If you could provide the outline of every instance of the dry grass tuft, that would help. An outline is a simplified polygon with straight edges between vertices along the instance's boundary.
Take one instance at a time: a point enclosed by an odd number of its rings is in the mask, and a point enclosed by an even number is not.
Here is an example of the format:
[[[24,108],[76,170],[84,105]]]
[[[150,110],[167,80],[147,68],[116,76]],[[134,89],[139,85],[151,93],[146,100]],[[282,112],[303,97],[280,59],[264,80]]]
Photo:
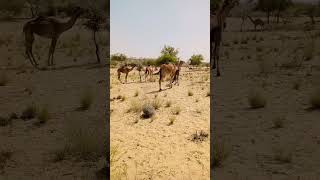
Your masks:
[[[173,125],[176,120],[176,117],[173,116],[169,118],[169,121],[168,126],[169,126]]]
[[[193,96],[194,95],[192,91],[189,90],[188,92],[188,96]]]
[[[145,104],[142,108],[143,116],[142,114],[143,118],[149,118],[153,117],[155,113],[155,109],[154,106],[147,103],[148,104]]]
[[[119,151],[118,147],[111,146],[110,149],[110,178],[113,179],[120,179],[118,180],[125,178],[126,180],[127,176],[127,165],[123,163],[120,162],[121,155]]]
[[[0,127],[4,127],[10,125],[12,122],[13,121],[9,118],[0,117]]]
[[[129,112],[140,113],[142,111],[142,107],[141,102],[137,100],[132,100],[134,101],[131,101],[129,109],[127,110],[128,114]]]
[[[320,88],[317,89],[311,94],[310,99],[310,103],[312,107],[312,108],[316,109],[320,109]]]
[[[24,109],[20,118],[24,120],[27,120],[32,119],[36,117],[37,109],[35,105],[36,104],[31,103],[33,104],[28,105],[25,109],[25,111]]]
[[[249,95],[248,99],[250,107],[254,109],[261,108],[265,107],[266,105],[266,99],[263,94],[259,91],[257,90],[253,90]]]
[[[13,153],[12,151],[5,150],[1,150],[0,153],[0,174],[4,173],[4,170],[6,166],[8,159],[9,161],[12,157]]]
[[[0,86],[6,86],[7,85],[9,81],[7,75],[6,76],[5,72],[1,72],[0,75]]]
[[[163,101],[158,98],[155,98],[152,102],[151,100],[151,104],[154,108],[156,110],[160,109],[162,107]]]
[[[179,115],[181,111],[181,108],[178,106],[174,107],[172,110],[172,114],[177,115]]]
[[[171,107],[172,103],[169,99],[167,102],[166,100],[165,107]]]
[[[85,111],[86,110],[90,109],[91,106],[93,102],[93,97],[92,93],[88,90],[86,90],[81,96],[80,101],[80,105],[79,110]]]
[[[209,134],[208,136],[208,133],[207,133],[202,130],[198,133],[197,131],[193,134],[191,136],[191,141],[196,142],[201,142],[208,138]]]
[[[283,164],[290,163],[292,162],[292,153],[281,148],[278,148],[274,150],[274,160],[279,162]]]
[[[278,117],[274,119],[273,120],[273,128],[277,129],[285,127],[284,126],[284,122],[285,118],[283,117]]]

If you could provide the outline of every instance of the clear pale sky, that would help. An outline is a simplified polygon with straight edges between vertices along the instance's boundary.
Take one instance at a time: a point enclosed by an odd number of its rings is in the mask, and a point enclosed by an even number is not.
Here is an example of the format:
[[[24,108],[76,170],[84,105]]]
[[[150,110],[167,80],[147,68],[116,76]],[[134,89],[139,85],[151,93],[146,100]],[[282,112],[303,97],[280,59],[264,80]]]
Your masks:
[[[162,48],[165,44],[173,46],[179,49],[179,57],[186,62],[193,54],[203,54],[205,61],[209,61],[209,50],[210,52],[209,40],[210,36],[209,27],[210,18],[209,20],[210,0],[111,0],[110,13],[110,42],[111,54],[118,53],[123,53],[130,57],[151,57],[155,58],[159,56]]]

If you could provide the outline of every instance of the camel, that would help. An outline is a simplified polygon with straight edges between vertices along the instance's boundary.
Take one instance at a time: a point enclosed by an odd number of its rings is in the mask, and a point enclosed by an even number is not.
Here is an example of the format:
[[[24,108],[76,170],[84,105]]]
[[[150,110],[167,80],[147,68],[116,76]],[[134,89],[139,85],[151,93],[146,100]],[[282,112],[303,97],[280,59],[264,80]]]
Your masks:
[[[75,12],[71,18],[66,22],[61,22],[53,18],[42,16],[40,16],[33,20],[29,21],[25,24],[23,28],[23,32],[25,36],[25,46],[26,50],[25,52],[27,57],[30,61],[33,66],[37,68],[38,68],[38,64],[35,59],[33,55],[32,48],[34,40],[34,34],[36,34],[42,37],[46,38],[51,39],[51,45],[49,50],[48,61],[48,66],[54,65],[53,60],[53,56],[55,49],[56,44],[61,34],[66,31],[72,28],[76,21],[79,17],[82,12],[81,8],[76,8]]]
[[[222,39],[222,34],[224,26],[225,21],[227,16],[233,7],[234,7],[239,4],[239,0],[224,0],[219,8],[215,13],[210,15],[211,16],[210,21],[210,51],[212,51],[212,55],[213,59],[212,68],[213,69],[217,68],[217,76],[220,76],[219,61],[219,55],[220,47]],[[213,49],[213,45],[214,43],[214,47]]]
[[[145,82],[148,76],[150,77],[150,80],[153,76],[154,68],[150,65],[148,65],[145,69]]]
[[[137,65],[137,70],[139,74],[140,82],[142,82],[141,73],[142,69],[143,71],[143,66],[140,64]]]
[[[120,78],[121,74],[122,73],[126,74],[125,79],[125,83],[127,83],[127,77],[130,71],[131,71],[137,66],[134,64],[128,65],[127,64],[120,66],[117,70],[118,76],[118,80],[122,83]],[[131,67],[131,68],[129,67],[130,65]]]
[[[169,77],[170,83],[170,88],[172,88],[172,84],[174,81],[178,82],[179,76],[179,72],[181,68],[181,65],[185,62],[181,61],[179,63],[175,64],[170,63],[168,64],[162,64],[158,72],[154,73],[154,75],[158,74],[160,75],[159,82],[159,91],[162,91],[161,87],[161,83],[165,78]]]
[[[257,26],[260,26],[262,31],[264,27],[264,23],[260,18],[254,19],[248,15],[249,16],[247,16],[254,25],[255,31],[256,31]]]

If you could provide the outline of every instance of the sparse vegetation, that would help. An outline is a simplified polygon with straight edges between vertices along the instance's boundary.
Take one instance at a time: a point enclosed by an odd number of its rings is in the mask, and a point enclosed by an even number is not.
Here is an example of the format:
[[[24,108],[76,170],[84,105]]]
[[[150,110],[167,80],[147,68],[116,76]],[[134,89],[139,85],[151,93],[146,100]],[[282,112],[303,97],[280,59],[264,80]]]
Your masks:
[[[292,153],[288,151],[286,151],[282,148],[276,148],[274,151],[274,160],[279,162],[283,164],[287,163],[291,163],[292,161]]]
[[[132,101],[131,101],[129,109],[126,111],[129,112],[140,113],[142,111],[142,107],[141,102],[137,101],[139,100],[134,100]]]
[[[194,134],[191,135],[191,141],[196,142],[201,142],[208,138],[208,133],[204,132],[206,131],[200,130],[199,134],[197,130]]]
[[[163,102],[161,102],[163,101],[158,98],[156,98],[152,101],[151,102],[152,107],[153,106],[155,110],[159,110],[157,109],[161,108]]]
[[[252,90],[250,94],[249,95],[248,99],[250,107],[254,109],[262,108],[265,107],[267,102],[264,96],[260,91],[256,90]]]
[[[1,72],[0,75],[0,86],[6,86],[9,80],[8,79],[7,74],[6,76],[5,72]]]
[[[37,114],[38,122],[37,120],[36,125],[41,125],[46,123],[50,118],[50,117],[47,107],[43,107]]]
[[[319,109],[320,109],[320,88],[317,89],[311,94],[310,99],[310,103],[312,107],[312,108]]]
[[[172,113],[175,115],[179,115],[181,111],[181,108],[178,106],[177,106],[172,109]]]
[[[13,152],[11,151],[5,150],[1,150],[0,153],[0,174],[2,174],[3,173],[6,166],[7,162],[8,161],[10,160],[13,154]]]
[[[20,118],[24,120],[27,120],[32,119],[36,117],[37,109],[35,105],[36,104],[31,103],[33,104],[28,105],[25,109],[25,111],[24,109]]]
[[[167,102],[166,100],[165,107],[171,107],[172,103],[169,99]]]
[[[92,93],[88,90],[84,92],[81,97],[80,102],[80,107],[79,109],[83,111],[90,109],[91,106],[93,102],[93,97]]]
[[[285,118],[283,117],[278,117],[274,119],[273,120],[273,128],[277,129],[285,127],[284,126],[284,122]]]
[[[146,104],[142,107],[143,115],[141,115],[145,118],[150,118],[155,114],[155,110],[154,106],[147,103],[148,104]]]
[[[6,118],[2,117],[0,117],[0,128],[2,126],[3,127],[8,125],[12,122],[11,119]]]
[[[188,96],[193,96],[193,92],[189,90],[188,92]]]
[[[173,125],[176,120],[176,117],[173,116],[169,118],[169,121],[168,126],[169,126]]]

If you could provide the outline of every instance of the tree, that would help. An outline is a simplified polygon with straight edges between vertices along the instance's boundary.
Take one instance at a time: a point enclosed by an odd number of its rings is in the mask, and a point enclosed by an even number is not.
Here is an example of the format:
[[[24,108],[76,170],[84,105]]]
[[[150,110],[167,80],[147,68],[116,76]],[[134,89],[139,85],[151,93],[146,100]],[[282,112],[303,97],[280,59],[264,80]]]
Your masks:
[[[204,59],[204,57],[200,54],[196,54],[198,55],[192,55],[190,59],[189,58],[190,62],[190,65],[200,65]]]
[[[275,4],[275,10],[277,11],[276,14],[277,19],[277,23],[279,23],[279,21],[280,13],[284,11],[289,8],[289,7],[293,5],[292,1],[290,0],[278,0],[274,2]]]
[[[266,13],[268,25],[270,22],[270,16],[272,12],[276,9],[276,5],[278,0],[258,0],[256,7],[256,10],[260,10]]]
[[[174,48],[174,47],[166,45],[165,45],[163,49],[161,50],[161,54],[164,55],[169,55],[174,57],[178,59],[177,54],[178,56],[179,50]]]
[[[156,61],[156,65],[158,65],[170,63],[176,63],[178,60],[179,59],[177,55],[178,55],[179,51],[179,50],[174,48],[174,47],[166,45],[165,45],[161,51],[161,55]]]
[[[0,4],[0,11],[6,15],[7,17],[11,17],[17,15],[21,13],[24,7],[24,0],[10,0],[8,1],[1,1]]]
[[[122,62],[127,60],[127,56],[124,54],[120,53],[116,53],[116,54],[111,55],[111,61],[118,61]]]

